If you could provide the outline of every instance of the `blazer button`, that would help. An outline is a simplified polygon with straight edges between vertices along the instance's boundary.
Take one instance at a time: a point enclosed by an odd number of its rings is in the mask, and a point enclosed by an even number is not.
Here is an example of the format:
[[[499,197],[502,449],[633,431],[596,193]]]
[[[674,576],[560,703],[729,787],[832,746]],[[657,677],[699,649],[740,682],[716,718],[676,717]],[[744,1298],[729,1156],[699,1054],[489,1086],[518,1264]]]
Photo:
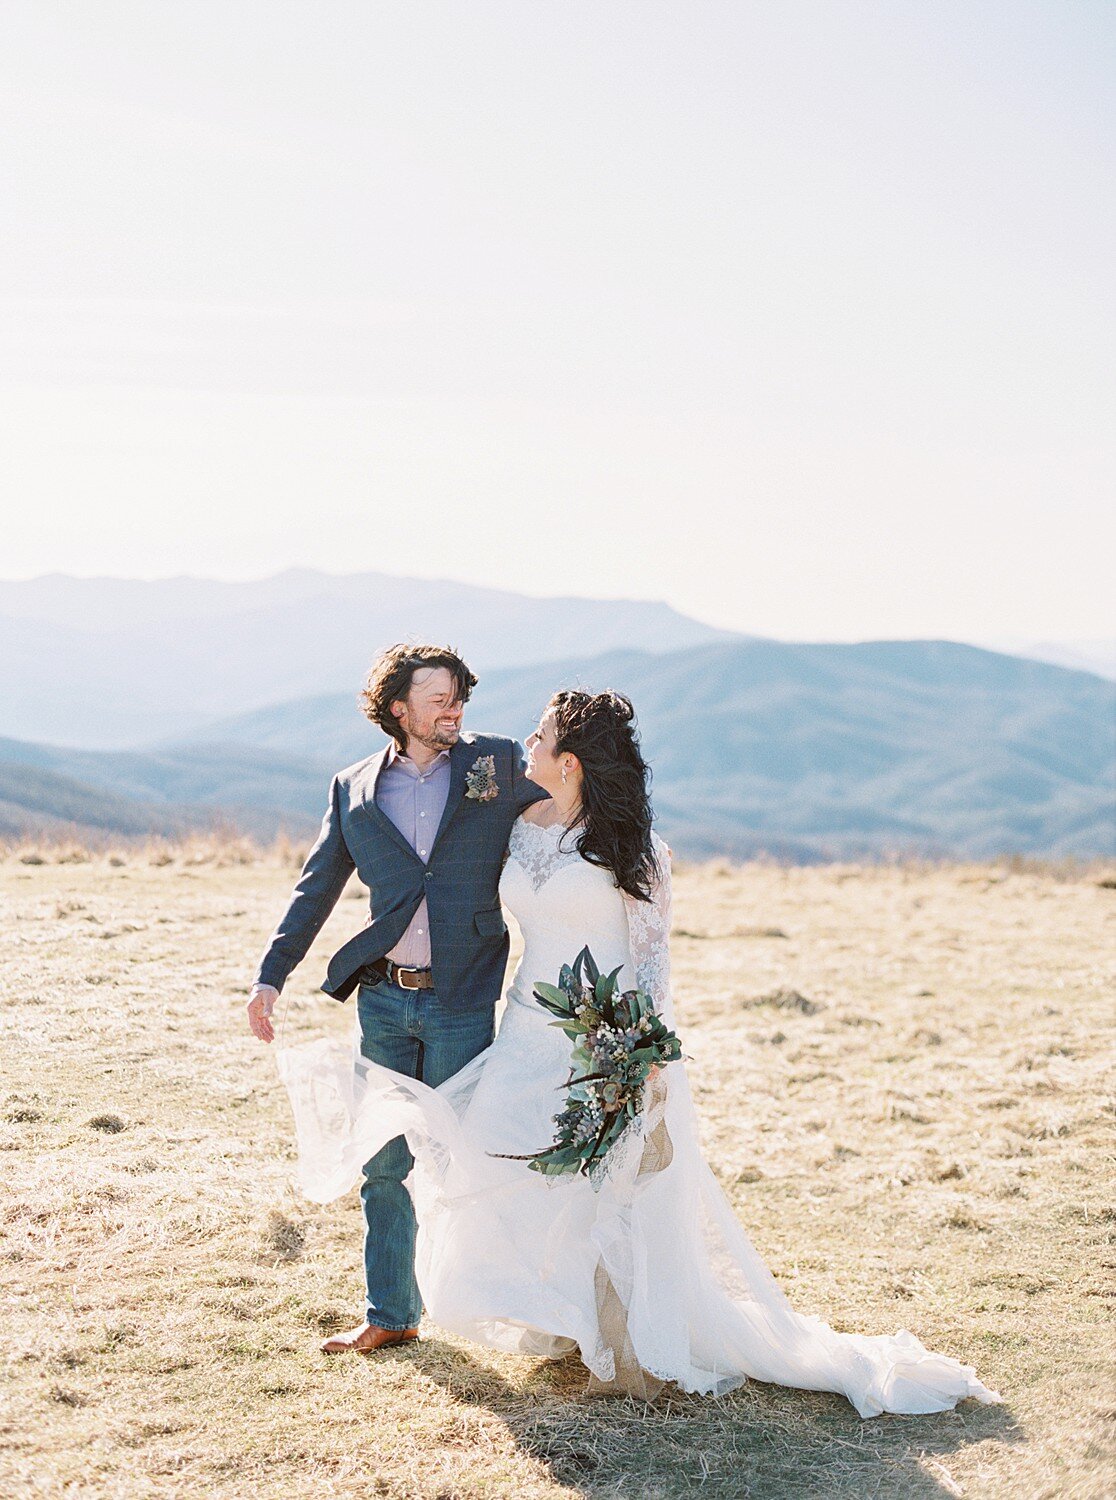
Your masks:
[[[429,881],[433,879],[433,873],[429,871],[425,872],[424,880]]]

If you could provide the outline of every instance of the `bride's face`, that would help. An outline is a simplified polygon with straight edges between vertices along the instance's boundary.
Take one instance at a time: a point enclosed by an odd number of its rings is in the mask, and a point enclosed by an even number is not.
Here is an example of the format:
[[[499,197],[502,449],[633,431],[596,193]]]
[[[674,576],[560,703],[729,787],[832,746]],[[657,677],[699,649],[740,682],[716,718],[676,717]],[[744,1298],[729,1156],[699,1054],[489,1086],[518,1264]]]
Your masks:
[[[567,753],[555,755],[556,732],[554,710],[548,709],[543,715],[538,727],[525,741],[527,753],[527,777],[548,791],[563,787],[562,774],[563,765],[575,760]]]

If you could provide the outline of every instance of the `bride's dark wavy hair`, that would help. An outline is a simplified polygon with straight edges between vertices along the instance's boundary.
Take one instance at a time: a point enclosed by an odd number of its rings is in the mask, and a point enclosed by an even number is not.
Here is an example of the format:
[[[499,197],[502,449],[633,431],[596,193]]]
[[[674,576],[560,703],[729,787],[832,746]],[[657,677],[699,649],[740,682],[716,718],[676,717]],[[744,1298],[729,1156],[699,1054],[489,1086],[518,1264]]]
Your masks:
[[[632,701],[613,690],[595,694],[568,688],[555,693],[546,707],[554,710],[556,735],[555,754],[566,752],[576,755],[582,767],[581,812],[586,824],[576,846],[583,858],[612,872],[618,886],[636,899],[651,900],[652,882],[661,874],[651,841],[652,814],[649,793],[651,770],[642,757]]]

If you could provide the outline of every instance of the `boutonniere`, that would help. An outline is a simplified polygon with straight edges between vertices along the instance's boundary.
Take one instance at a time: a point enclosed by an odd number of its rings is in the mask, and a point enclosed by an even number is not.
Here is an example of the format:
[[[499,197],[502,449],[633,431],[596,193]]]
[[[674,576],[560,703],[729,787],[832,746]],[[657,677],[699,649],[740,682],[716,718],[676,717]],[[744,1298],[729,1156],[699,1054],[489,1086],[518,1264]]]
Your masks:
[[[484,802],[495,799],[499,792],[495,774],[495,761],[492,755],[478,757],[466,775],[466,797]]]

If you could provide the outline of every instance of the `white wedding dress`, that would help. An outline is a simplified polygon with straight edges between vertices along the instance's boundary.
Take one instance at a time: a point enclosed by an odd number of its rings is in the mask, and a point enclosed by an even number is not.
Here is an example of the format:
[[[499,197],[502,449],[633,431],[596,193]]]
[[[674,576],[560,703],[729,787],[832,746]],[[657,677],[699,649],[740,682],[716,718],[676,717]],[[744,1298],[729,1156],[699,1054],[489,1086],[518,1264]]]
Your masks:
[[[416,1271],[427,1315],[440,1327],[499,1350],[556,1358],[579,1349],[594,1388],[651,1396],[667,1380],[690,1392],[719,1395],[751,1378],[786,1386],[843,1393],[861,1416],[941,1411],[970,1396],[989,1403],[1002,1399],[956,1359],[929,1351],[909,1331],[875,1337],[838,1333],[819,1318],[796,1313],[751,1244],[702,1156],[684,1061],[668,1064],[649,1088],[648,1106],[609,1155],[605,1174],[595,1185],[581,1175],[545,1178],[522,1162],[491,1154],[536,1152],[553,1141],[553,1117],[564,1101],[571,1043],[531,993],[536,980],[556,983],[560,969],[587,944],[603,974],[622,963],[621,984],[649,991],[668,1025],[674,1025],[669,983],[670,873],[665,845],[653,835],[664,876],[651,903],[639,902],[617,889],[610,874],[576,854],[576,832],[517,820],[499,892],[521,927],[525,945],[495,1042],[437,1090],[366,1060],[353,1045],[324,1041],[279,1050],[278,1065],[292,1102],[298,1135],[300,1187],[315,1202],[332,1201],[360,1181],[362,1164],[392,1137],[404,1133],[417,1161],[410,1180],[419,1224]]]

